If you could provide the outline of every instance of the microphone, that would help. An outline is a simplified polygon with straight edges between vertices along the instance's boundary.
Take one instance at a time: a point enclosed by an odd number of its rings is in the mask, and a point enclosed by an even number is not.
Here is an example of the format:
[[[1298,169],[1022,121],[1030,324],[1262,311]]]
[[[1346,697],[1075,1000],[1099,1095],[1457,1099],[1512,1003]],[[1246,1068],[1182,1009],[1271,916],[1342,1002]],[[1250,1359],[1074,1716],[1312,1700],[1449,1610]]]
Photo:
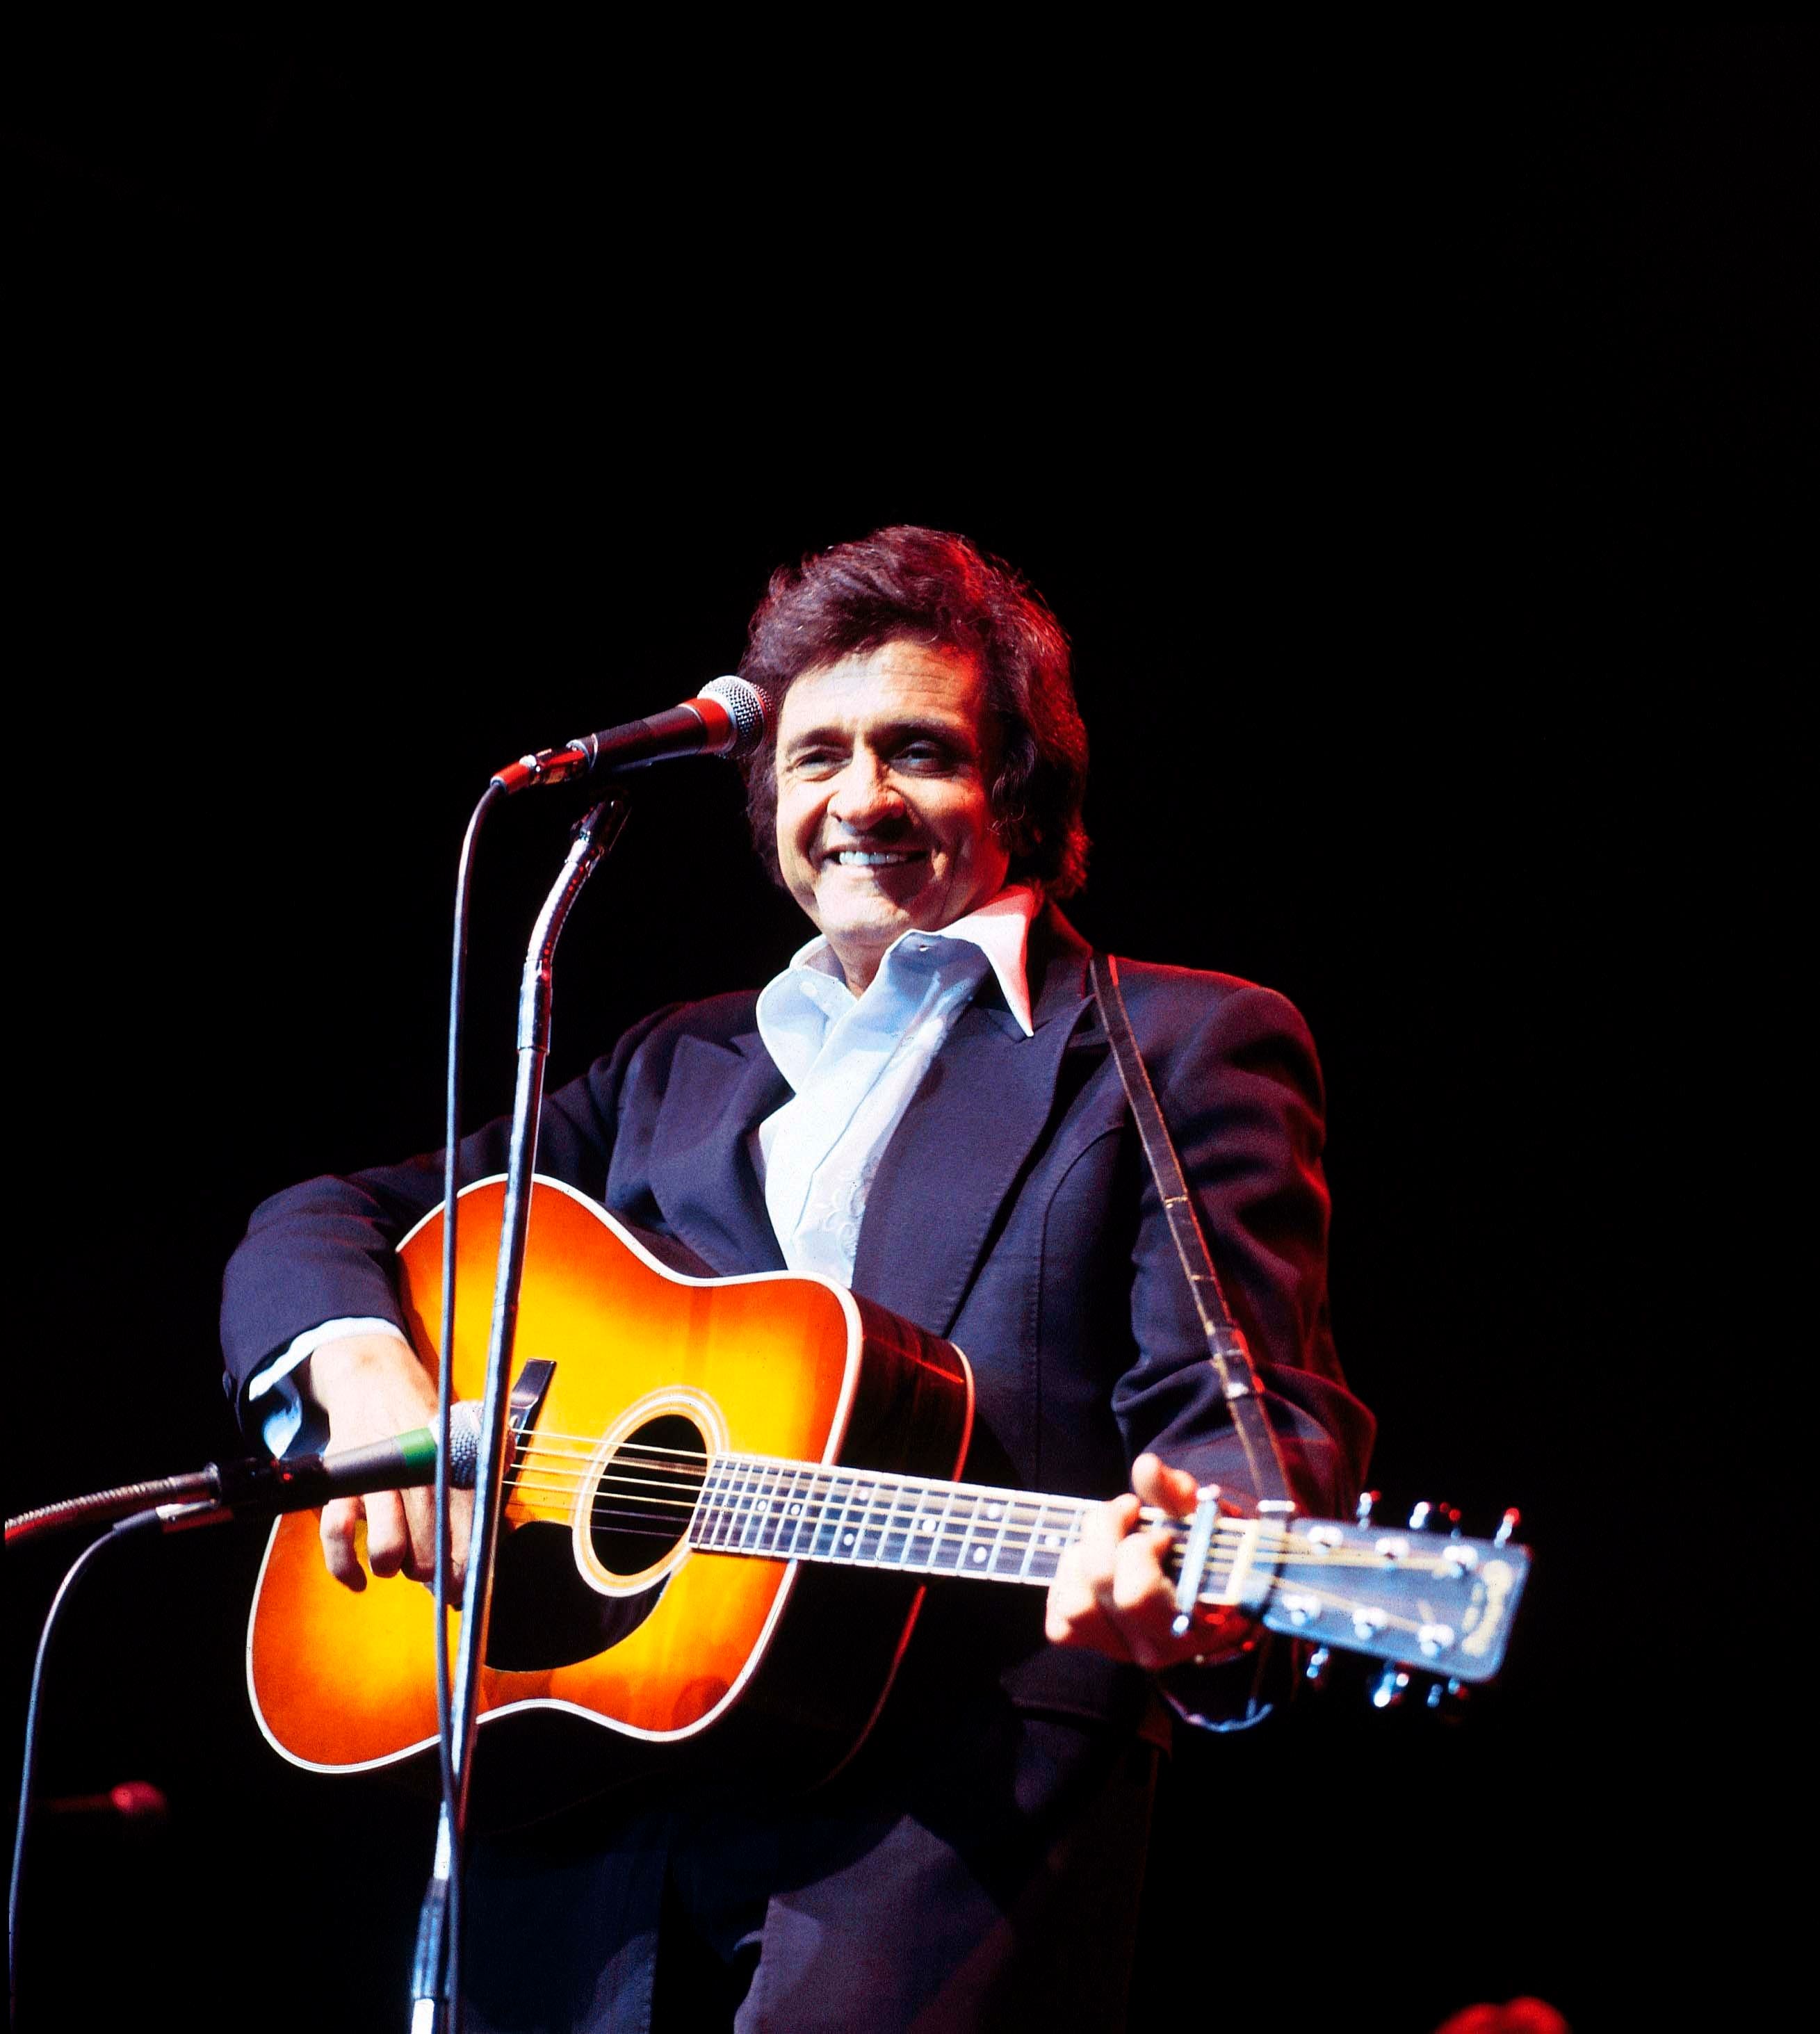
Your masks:
[[[434,1427],[425,1427],[352,1448],[283,1458],[253,1458],[238,1463],[213,1465],[219,1503],[240,1514],[274,1514],[316,1507],[341,1496],[428,1485],[436,1477],[437,1435]],[[451,1408],[450,1480],[452,1488],[473,1488],[477,1477],[481,1408],[475,1401],[460,1401]]]
[[[427,1485],[435,1479],[438,1439],[434,1428],[425,1427],[355,1448],[280,1459],[264,1456],[205,1465],[202,1470],[125,1485],[38,1507],[5,1522],[6,1544],[28,1541],[78,1525],[150,1520],[155,1513],[166,1531],[209,1523],[234,1515],[268,1515],[315,1507],[340,1496]],[[472,1488],[477,1479],[481,1413],[477,1402],[460,1401],[451,1408],[450,1474],[454,1488]]]
[[[529,753],[494,773],[491,781],[509,795],[534,785],[559,783],[599,769],[615,772],[680,756],[703,754],[744,756],[759,747],[771,715],[771,703],[762,689],[736,675],[719,677],[704,687],[701,694],[657,715],[581,737],[561,747]]]

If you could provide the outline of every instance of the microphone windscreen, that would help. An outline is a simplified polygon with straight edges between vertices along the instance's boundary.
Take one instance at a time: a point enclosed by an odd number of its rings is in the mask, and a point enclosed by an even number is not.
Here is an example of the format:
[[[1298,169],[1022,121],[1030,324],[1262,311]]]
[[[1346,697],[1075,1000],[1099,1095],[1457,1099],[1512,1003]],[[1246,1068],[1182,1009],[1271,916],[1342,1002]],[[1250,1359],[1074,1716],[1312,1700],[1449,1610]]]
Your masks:
[[[734,743],[728,753],[737,758],[750,754],[760,745],[771,719],[771,703],[764,690],[741,677],[728,674],[715,679],[703,688],[700,696],[713,700],[726,711],[734,726]]]
[[[458,1401],[451,1406],[449,1462],[451,1488],[463,1489],[473,1489],[477,1480],[482,1406],[478,1401]]]

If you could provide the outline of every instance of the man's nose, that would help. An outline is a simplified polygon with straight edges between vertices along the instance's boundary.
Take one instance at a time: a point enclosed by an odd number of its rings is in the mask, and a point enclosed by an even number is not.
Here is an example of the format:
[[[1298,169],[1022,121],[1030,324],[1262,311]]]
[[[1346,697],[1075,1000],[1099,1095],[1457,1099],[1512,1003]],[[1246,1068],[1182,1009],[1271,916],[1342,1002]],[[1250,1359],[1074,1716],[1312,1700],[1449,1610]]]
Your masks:
[[[842,770],[827,807],[832,819],[857,833],[902,820],[905,810],[903,800],[882,759],[862,752],[854,754]]]

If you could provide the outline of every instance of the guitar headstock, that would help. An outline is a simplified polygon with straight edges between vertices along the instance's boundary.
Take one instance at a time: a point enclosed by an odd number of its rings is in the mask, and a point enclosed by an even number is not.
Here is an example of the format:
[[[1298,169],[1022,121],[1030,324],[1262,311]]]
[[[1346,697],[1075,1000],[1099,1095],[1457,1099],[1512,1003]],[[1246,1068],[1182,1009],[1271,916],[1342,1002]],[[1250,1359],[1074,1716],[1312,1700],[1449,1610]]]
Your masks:
[[[1509,1512],[1495,1538],[1473,1540],[1457,1531],[1458,1514],[1444,1507],[1419,1504],[1406,1528],[1375,1524],[1364,1501],[1353,1522],[1312,1519],[1218,1519],[1210,1537],[1198,1597],[1202,1604],[1241,1604],[1253,1610],[1267,1628],[1324,1647],[1362,1653],[1389,1664],[1372,1699],[1382,1708],[1401,1700],[1414,1669],[1447,1684],[1488,1681],[1502,1664],[1510,1626],[1529,1571],[1529,1552],[1511,1540],[1518,1514]],[[1190,1528],[1186,1557],[1192,1558],[1198,1535]]]

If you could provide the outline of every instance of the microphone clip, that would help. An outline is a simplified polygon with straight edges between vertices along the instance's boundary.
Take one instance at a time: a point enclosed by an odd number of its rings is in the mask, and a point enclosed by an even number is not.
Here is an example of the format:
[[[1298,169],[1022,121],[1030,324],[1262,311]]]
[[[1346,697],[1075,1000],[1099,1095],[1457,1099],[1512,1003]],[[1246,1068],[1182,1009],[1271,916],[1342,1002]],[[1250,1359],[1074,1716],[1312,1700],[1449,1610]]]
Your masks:
[[[494,772],[491,782],[508,796],[537,786],[554,786],[587,773],[593,767],[594,757],[581,744],[573,743],[528,753]]]

